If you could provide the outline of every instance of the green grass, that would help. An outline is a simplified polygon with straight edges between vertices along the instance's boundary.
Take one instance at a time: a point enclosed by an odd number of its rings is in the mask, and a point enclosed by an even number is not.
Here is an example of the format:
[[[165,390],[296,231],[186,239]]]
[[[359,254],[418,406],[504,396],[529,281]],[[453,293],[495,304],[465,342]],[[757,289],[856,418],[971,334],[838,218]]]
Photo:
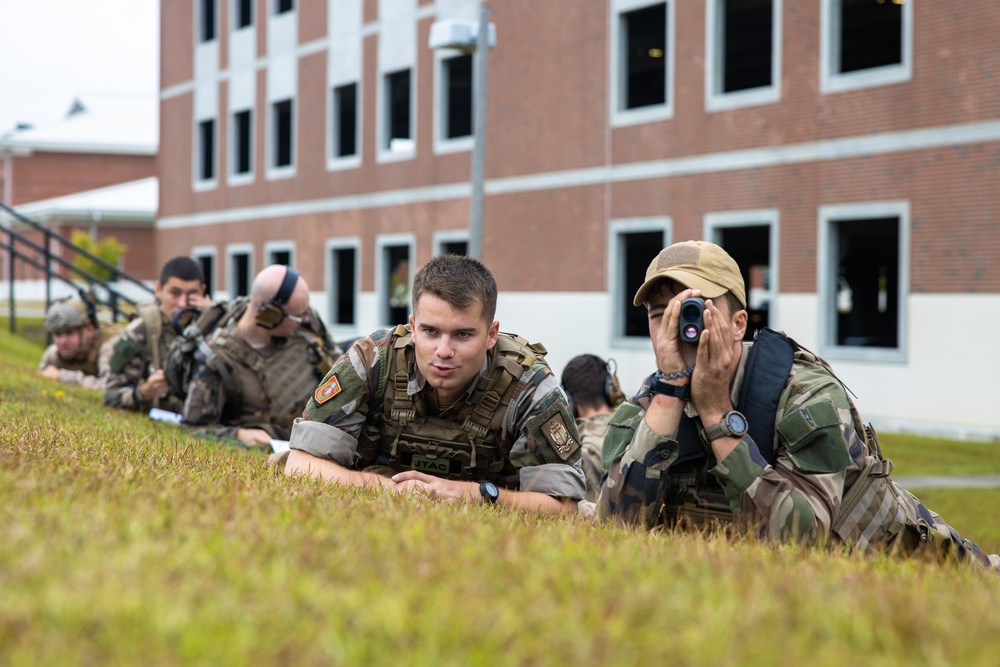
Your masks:
[[[1000,648],[1000,577],[954,566],[681,535],[652,535],[608,526],[511,513],[493,507],[438,504],[282,477],[255,454],[189,439],[180,429],[102,406],[94,392],[47,383],[33,372],[42,348],[0,332],[0,665],[573,665],[985,665],[994,665]],[[1000,507],[995,491],[927,491],[928,504],[951,504],[972,537],[990,536],[993,552],[1000,546],[993,517],[981,507]]]

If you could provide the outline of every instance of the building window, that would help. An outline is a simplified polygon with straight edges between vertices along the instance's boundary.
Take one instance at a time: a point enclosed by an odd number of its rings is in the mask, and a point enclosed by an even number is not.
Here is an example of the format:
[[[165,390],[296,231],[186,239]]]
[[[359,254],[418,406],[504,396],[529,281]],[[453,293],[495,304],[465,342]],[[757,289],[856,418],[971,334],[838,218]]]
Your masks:
[[[229,288],[230,298],[249,295],[251,279],[251,256],[249,252],[235,252],[230,255],[230,283]]]
[[[330,291],[331,297],[330,311],[332,324],[337,325],[354,325],[356,320],[357,264],[357,249],[353,247],[336,247],[330,249],[331,275],[332,282]]]
[[[772,245],[776,239],[777,211],[768,211],[758,215],[739,213],[711,214],[706,217],[706,227],[714,227],[715,231],[712,240],[725,249],[741,269],[746,290],[748,321],[744,339],[751,340],[757,330],[770,326],[774,318],[774,310],[776,277]]]
[[[821,86],[822,92],[833,92],[855,88],[892,83],[908,80],[911,76],[913,15],[913,3],[900,0],[822,0],[824,27],[822,32],[821,59],[823,64]]]
[[[403,152],[413,150],[413,144],[411,134],[411,69],[407,69],[385,75],[385,117],[386,137],[385,148],[392,152]]]
[[[898,64],[902,64],[903,3],[890,1],[877,2],[870,0],[840,0],[839,30],[835,36],[838,46],[837,72],[844,73]]]
[[[275,249],[268,252],[269,264],[272,264],[288,266],[292,266],[292,251],[289,249]]]
[[[234,5],[235,17],[234,15],[235,28],[239,29],[251,26],[253,23],[253,0],[235,0]]]
[[[444,255],[450,254],[464,256],[468,255],[468,245],[467,241],[459,241],[446,241],[441,243],[439,249],[439,254]]]
[[[646,307],[633,305],[633,297],[645,279],[645,273],[651,261],[666,244],[666,236],[665,224],[652,224],[644,221],[637,224],[629,223],[614,223],[613,228],[612,247],[614,251],[611,270],[615,336],[629,338],[649,338]]]
[[[232,140],[233,152],[233,174],[247,174],[251,172],[252,156],[251,148],[252,134],[252,119],[251,110],[244,110],[233,114],[233,136]]]
[[[209,42],[216,38],[216,0],[200,0],[199,5],[199,42]]]
[[[196,251],[192,253],[193,256],[199,264],[201,268],[206,288],[206,294],[210,297],[214,294],[215,288],[215,253],[213,249],[211,252],[200,252]]]
[[[622,14],[620,19],[621,47],[622,58],[621,99],[620,108],[628,109],[667,104],[666,78],[667,74],[667,18],[666,3],[661,3]]]
[[[443,120],[444,137],[448,139],[471,136],[473,120],[473,56],[468,54],[442,60],[443,89],[445,96],[442,106],[445,116]]]
[[[719,14],[720,27],[720,92],[728,93],[772,85],[772,65],[774,38],[772,24],[774,8],[772,0],[722,0]]]
[[[283,100],[272,104],[273,167],[286,167],[292,165],[293,157],[293,100]]]
[[[835,293],[832,305],[836,312],[835,344],[839,346],[897,348],[899,343],[899,218],[882,218],[878,219],[832,221],[837,258]]]
[[[294,0],[275,0],[275,14],[282,14],[288,12],[293,11],[295,7]]]
[[[410,258],[411,250],[409,245],[390,245],[382,247],[383,259],[382,265],[385,272],[383,283],[386,287],[386,298],[383,313],[386,322],[391,325],[407,323],[410,307]]]
[[[333,90],[333,101],[332,136],[333,140],[332,153],[334,157],[345,157],[357,155],[358,116],[357,109],[357,83],[352,83],[338,87]]]
[[[203,181],[209,181],[215,178],[215,119],[199,120],[198,127],[198,180]]]

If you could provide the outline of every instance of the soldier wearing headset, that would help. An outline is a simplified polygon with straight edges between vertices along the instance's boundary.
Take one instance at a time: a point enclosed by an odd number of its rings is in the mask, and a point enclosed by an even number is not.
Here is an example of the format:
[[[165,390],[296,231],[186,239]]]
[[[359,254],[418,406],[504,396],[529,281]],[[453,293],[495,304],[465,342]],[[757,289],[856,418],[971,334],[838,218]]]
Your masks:
[[[271,440],[288,440],[293,419],[300,416],[307,400],[341,351],[335,346],[331,347],[325,337],[313,331],[323,331],[322,323],[312,321],[319,317],[309,308],[309,286],[295,269],[281,265],[271,265],[263,269],[254,279],[249,300],[234,301],[234,310],[195,352],[195,368],[183,410],[184,423],[203,427],[197,434],[236,441],[250,448],[270,448]]]

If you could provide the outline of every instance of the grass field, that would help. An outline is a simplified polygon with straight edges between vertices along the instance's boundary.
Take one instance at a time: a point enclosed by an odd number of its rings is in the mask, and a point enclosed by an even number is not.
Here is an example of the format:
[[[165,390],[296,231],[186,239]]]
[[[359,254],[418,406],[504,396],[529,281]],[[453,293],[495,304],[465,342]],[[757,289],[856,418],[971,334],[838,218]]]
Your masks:
[[[444,505],[282,477],[258,455],[190,439],[178,428],[103,407],[96,393],[44,382],[33,371],[42,348],[0,331],[0,665],[552,665],[995,665],[1000,651],[1000,578],[968,568],[684,535],[653,535],[607,526],[506,512],[487,506]],[[884,443],[900,474],[940,473],[940,458],[969,449],[959,471],[1000,472],[1000,447],[886,436]],[[918,495],[991,552],[1000,551],[997,491],[928,490]]]

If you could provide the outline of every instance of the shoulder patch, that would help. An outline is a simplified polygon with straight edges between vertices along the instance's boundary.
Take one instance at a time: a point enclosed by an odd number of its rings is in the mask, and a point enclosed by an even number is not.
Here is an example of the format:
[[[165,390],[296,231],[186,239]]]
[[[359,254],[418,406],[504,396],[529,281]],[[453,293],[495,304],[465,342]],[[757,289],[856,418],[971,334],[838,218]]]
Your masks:
[[[572,455],[580,449],[580,443],[574,438],[564,422],[562,413],[558,412],[542,424],[541,432],[545,438],[552,446],[557,455],[564,461],[568,460]]]
[[[314,393],[314,398],[317,404],[321,404],[331,399],[340,393],[342,389],[340,382],[336,374],[332,374],[329,378],[317,387]]]

